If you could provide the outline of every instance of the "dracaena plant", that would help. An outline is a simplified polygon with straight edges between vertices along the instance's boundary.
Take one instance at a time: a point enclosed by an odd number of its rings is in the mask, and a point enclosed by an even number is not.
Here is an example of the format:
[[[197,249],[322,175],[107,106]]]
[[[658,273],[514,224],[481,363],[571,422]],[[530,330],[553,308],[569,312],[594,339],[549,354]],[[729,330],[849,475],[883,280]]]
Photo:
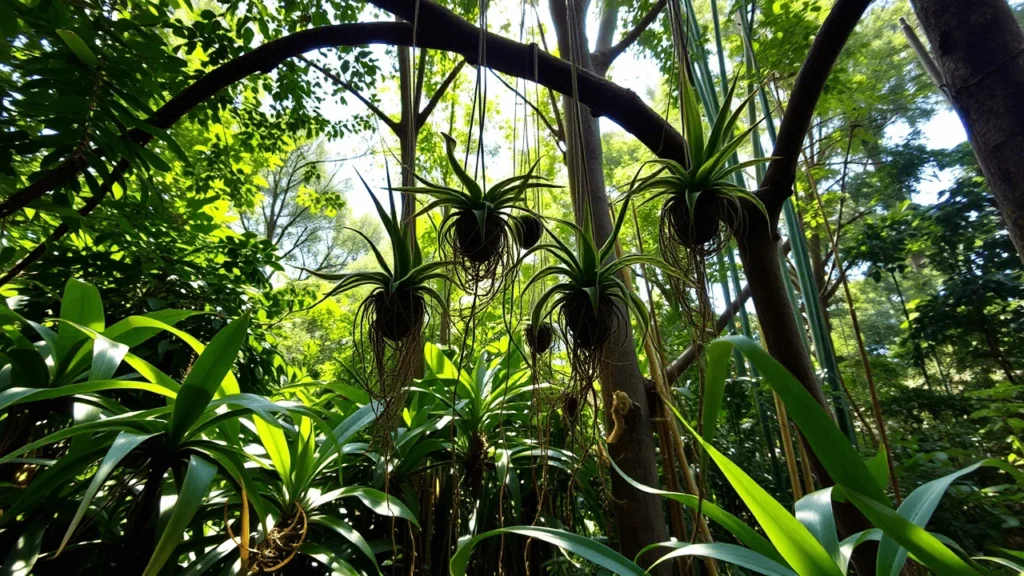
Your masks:
[[[635,264],[648,264],[664,270],[670,274],[679,275],[660,258],[643,255],[627,255],[618,259],[612,258],[616,242],[624,222],[630,200],[628,195],[616,218],[611,233],[601,246],[596,243],[589,207],[584,207],[584,221],[582,227],[567,221],[558,221],[573,231],[575,236],[574,248],[553,234],[549,235],[553,242],[541,244],[524,254],[524,257],[540,251],[550,254],[556,262],[539,270],[525,286],[524,291],[552,276],[558,280],[540,295],[532,308],[530,327],[543,326],[552,315],[557,320],[569,345],[570,359],[576,375],[586,379],[593,376],[600,350],[613,333],[617,322],[629,326],[629,317],[622,317],[623,313],[633,313],[642,329],[646,330],[649,322],[646,305],[623,281],[621,271]]]
[[[119,565],[134,573],[156,574],[176,557],[184,532],[201,529],[194,520],[219,485],[240,493],[243,486],[254,495],[252,503],[262,519],[267,510],[246,470],[239,437],[239,419],[255,415],[272,421],[275,413],[296,412],[313,419],[322,429],[327,427],[318,416],[300,406],[285,408],[253,394],[241,394],[231,368],[248,335],[248,316],[244,316],[225,326],[206,347],[184,332],[154,318],[133,315],[116,325],[139,336],[165,331],[180,337],[199,354],[183,382],[179,383],[145,361],[125,354],[124,359],[144,380],[112,378],[122,359],[107,359],[106,378],[78,381],[57,387],[13,387],[0,392],[0,414],[21,405],[72,398],[99,408],[96,417],[75,423],[23,445],[0,458],[0,464],[22,462],[25,455],[46,447],[58,447],[57,461],[12,494],[13,498],[0,519],[1,528],[33,517],[65,498],[78,498],[79,486],[85,489],[55,555],[59,555],[69,545],[92,508],[104,511],[104,517],[112,518],[115,526],[124,521]],[[102,395],[113,391],[154,393],[165,398],[168,405],[135,411]],[[98,349],[108,345],[111,329],[104,330],[106,336],[88,326],[67,320],[63,321]],[[175,504],[157,539],[160,498],[171,490],[177,493]],[[164,480],[170,472],[178,481],[169,487]],[[126,490],[133,494],[126,506]],[[156,548],[148,546],[152,537]]]
[[[736,126],[745,106],[754,95],[749,96],[732,112],[727,105],[734,98],[738,77],[732,84],[709,132],[705,134],[701,111],[694,89],[686,79],[683,83],[684,115],[683,121],[688,150],[688,166],[674,160],[660,159],[648,162],[661,167],[656,173],[634,182],[633,193],[654,192],[645,202],[665,198],[662,208],[662,253],[668,253],[671,249],[666,244],[671,238],[688,249],[700,249],[714,240],[718,235],[722,219],[730,213],[738,217],[743,214],[739,203],[748,201],[766,215],[764,206],[757,197],[742,186],[742,170],[767,162],[771,158],[757,158],[744,162],[735,162],[735,153],[742,143],[746,141],[756,124],[736,135]],[[670,238],[666,225],[671,227]]]
[[[294,426],[282,421],[255,418],[253,424],[259,441],[266,453],[266,458],[249,455],[264,468],[271,468],[278,477],[259,486],[261,496],[276,508],[276,524],[253,539],[247,565],[250,573],[275,572],[304,554],[329,563],[346,566],[354,573],[350,563],[357,561],[340,553],[341,546],[331,545],[322,539],[317,542],[306,539],[315,526],[329,537],[351,545],[359,552],[359,559],[367,561],[376,573],[381,574],[375,552],[352,523],[363,515],[349,506],[341,507],[340,502],[347,499],[357,499],[376,513],[403,519],[418,527],[416,517],[399,499],[378,490],[363,486],[344,486],[341,457],[343,453],[359,451],[360,446],[345,443],[376,419],[382,407],[374,402],[369,402],[346,414],[330,432],[331,442],[319,438],[313,420],[303,415],[293,416]],[[239,529],[246,533],[255,526],[243,526]]]
[[[395,188],[405,192],[427,196],[430,200],[420,213],[426,213],[438,208],[445,209],[439,228],[440,244],[470,272],[471,280],[493,279],[496,271],[511,257],[511,244],[514,239],[522,249],[532,248],[540,239],[543,229],[540,220],[526,209],[528,191],[538,188],[557,188],[533,173],[538,165],[533,165],[527,173],[502,180],[486,189],[476,182],[458,161],[455,154],[456,141],[449,135],[443,133],[448,161],[452,171],[462,185],[462,189],[433,183],[417,175],[422,186]]]

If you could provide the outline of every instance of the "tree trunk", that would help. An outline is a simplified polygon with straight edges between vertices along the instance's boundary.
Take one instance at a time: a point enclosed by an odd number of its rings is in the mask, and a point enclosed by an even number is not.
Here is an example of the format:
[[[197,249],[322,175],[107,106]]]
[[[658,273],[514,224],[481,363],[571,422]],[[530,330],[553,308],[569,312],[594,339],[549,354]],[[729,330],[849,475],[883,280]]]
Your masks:
[[[610,455],[626,474],[644,485],[658,486],[658,478],[650,411],[638,362],[631,327],[627,320],[616,325],[602,359],[599,377],[605,406],[611,406],[611,396],[614,391],[624,391],[635,404],[626,416],[626,430],[622,437],[609,447]],[[575,123],[576,103],[566,96],[563,100],[568,130],[580,128],[579,138],[569,137],[568,162],[574,209],[577,221],[582,223],[583,201],[589,204],[597,243],[601,244],[611,235],[613,224],[610,217],[603,173],[603,154],[598,120],[581,104],[579,123]],[[662,505],[659,497],[641,492],[630,486],[618,474],[612,474],[612,507],[620,550],[626,557],[633,558],[647,545],[668,540],[668,535]],[[565,0],[551,0],[550,6],[560,53],[566,60],[571,53],[569,17]],[[577,20],[580,24],[572,41],[582,55],[578,64],[587,71],[592,68],[586,35],[582,29],[584,19],[580,10]],[[671,565],[665,562],[651,573],[668,575]],[[648,564],[657,557],[656,553],[647,555],[642,563]],[[610,410],[605,410],[606,424],[611,430]],[[628,318],[626,311],[621,309],[618,318]],[[577,162],[583,166],[584,173],[578,175]],[[570,6],[577,10],[580,3],[570,2]],[[587,183],[581,190],[577,183]]]
[[[1024,261],[1024,163],[1020,162],[1024,149],[1024,34],[1006,0],[912,0],[916,14],[931,45],[932,52],[944,82],[943,89],[953,102],[967,131],[971,144],[1005,221],[1011,238],[1020,256]]]

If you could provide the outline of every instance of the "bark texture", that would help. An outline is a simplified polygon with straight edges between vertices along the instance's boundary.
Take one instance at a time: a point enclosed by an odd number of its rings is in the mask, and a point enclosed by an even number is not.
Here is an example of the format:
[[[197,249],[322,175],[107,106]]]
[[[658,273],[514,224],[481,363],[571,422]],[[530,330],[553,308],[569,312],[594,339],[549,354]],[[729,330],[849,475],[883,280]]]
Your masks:
[[[624,391],[635,404],[625,417],[625,433],[609,449],[610,455],[626,474],[641,483],[650,486],[659,485],[650,408],[645,390],[644,379],[640,371],[628,313],[623,308],[603,355],[599,375],[604,407],[610,407],[613,391]],[[583,203],[588,202],[596,239],[599,245],[605,242],[613,230],[603,172],[603,152],[598,118],[585,106],[579,105],[579,135],[567,134],[570,182],[585,184],[572,186],[573,204],[577,222],[582,222]],[[638,491],[616,474],[611,474],[613,512],[620,550],[627,558],[633,558],[647,545],[668,540],[668,533],[660,497]],[[566,59],[570,53],[570,34],[575,33],[574,45],[580,47],[579,67],[591,71],[593,64],[583,28],[584,17],[577,12],[578,28],[569,25],[567,9],[578,9],[580,3],[562,0],[551,0],[551,11],[560,52]],[[577,107],[569,92],[563,99],[567,131],[575,130]],[[652,574],[668,575],[672,565],[665,563],[653,569]],[[659,556],[656,552],[645,555],[640,564],[648,565]],[[611,409],[605,409],[607,430],[612,430]]]
[[[1024,262],[1024,102],[1024,34],[1006,0],[913,0],[914,9],[931,46],[933,55],[944,82],[943,89],[953,102],[967,131],[970,142],[999,207],[1018,253]]]

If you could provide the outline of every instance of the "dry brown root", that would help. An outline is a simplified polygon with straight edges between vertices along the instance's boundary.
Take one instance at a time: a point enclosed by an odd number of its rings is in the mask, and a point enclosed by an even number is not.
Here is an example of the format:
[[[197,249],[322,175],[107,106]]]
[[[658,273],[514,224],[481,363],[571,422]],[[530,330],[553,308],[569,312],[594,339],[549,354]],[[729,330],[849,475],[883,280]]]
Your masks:
[[[628,413],[632,406],[632,402],[628,394],[620,390],[613,391],[613,399],[611,409],[611,414],[614,425],[612,430],[606,439],[606,443],[613,444],[617,442],[625,432],[626,428],[624,417]]]
[[[378,405],[377,417],[371,427],[371,434],[374,445],[386,447],[390,441],[390,433],[401,414],[408,391],[408,386],[416,372],[422,357],[421,333],[426,320],[425,315],[410,319],[412,323],[408,334],[399,340],[394,340],[383,335],[377,323],[377,310],[371,294],[360,306],[357,312],[353,338],[356,355],[360,364],[360,382],[367,393]]]
[[[243,567],[244,574],[256,574],[276,572],[285,566],[294,559],[306,538],[308,530],[308,520],[304,509],[296,502],[296,513],[288,520],[279,520],[263,540],[254,548],[249,548],[247,544],[248,536],[244,535],[240,542],[231,529],[229,523],[225,520],[225,525],[229,536],[234,543],[247,553],[248,558]]]

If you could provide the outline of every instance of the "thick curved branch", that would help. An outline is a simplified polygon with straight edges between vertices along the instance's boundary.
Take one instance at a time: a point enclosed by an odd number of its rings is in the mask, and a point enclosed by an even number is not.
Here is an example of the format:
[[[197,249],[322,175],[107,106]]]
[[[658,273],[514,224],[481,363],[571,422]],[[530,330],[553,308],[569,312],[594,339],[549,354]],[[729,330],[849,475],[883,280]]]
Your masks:
[[[481,34],[480,29],[431,0],[369,0],[372,4],[410,22],[415,17],[418,23],[416,35],[418,46],[449,51],[463,55],[471,65],[482,65],[505,74],[532,81],[565,95],[572,95],[572,76],[569,63],[541,50],[535,45],[521,44],[493,33],[485,34],[486,63],[478,62]],[[580,100],[594,115],[608,118],[630,133],[659,157],[679,160],[685,153],[685,141],[679,133],[633,91],[608,81],[591,72],[579,70],[577,76]]]
[[[655,21],[667,4],[667,0],[659,0],[641,20],[617,43],[603,50],[598,50],[592,54],[592,59],[595,70],[603,76],[617,57],[624,52],[637,41],[640,37]]]
[[[173,98],[147,119],[148,123],[166,130],[190,111],[223,89],[256,72],[268,73],[286,60],[314,50],[333,47],[375,44],[411,46],[413,39],[412,26],[406,23],[375,22],[371,23],[332,25],[301,31],[263,45],[211,71]],[[661,157],[680,158],[685,151],[685,142],[680,134],[634,92],[585,71],[579,71],[577,78],[581,100],[594,114],[611,119]],[[420,28],[416,34],[417,47],[449,51],[462,55],[471,63],[478,64],[480,30],[457,15],[428,0],[375,0],[374,4],[410,21],[418,3]],[[538,50],[537,45],[524,45],[489,32],[486,36],[487,66],[509,75],[531,80],[564,94],[572,94],[572,76],[569,63]],[[11,214],[76,177],[86,164],[84,157],[75,155],[29,186],[16,192],[0,205],[0,219]],[[153,137],[147,132],[135,128],[126,135],[141,146],[147,144]]]
[[[769,165],[759,194],[772,218],[772,230],[776,226],[784,201],[792,195],[801,147],[810,125],[818,101],[841,51],[872,0],[837,0],[817,34],[807,57],[800,70],[783,117],[773,153],[774,158]]]

